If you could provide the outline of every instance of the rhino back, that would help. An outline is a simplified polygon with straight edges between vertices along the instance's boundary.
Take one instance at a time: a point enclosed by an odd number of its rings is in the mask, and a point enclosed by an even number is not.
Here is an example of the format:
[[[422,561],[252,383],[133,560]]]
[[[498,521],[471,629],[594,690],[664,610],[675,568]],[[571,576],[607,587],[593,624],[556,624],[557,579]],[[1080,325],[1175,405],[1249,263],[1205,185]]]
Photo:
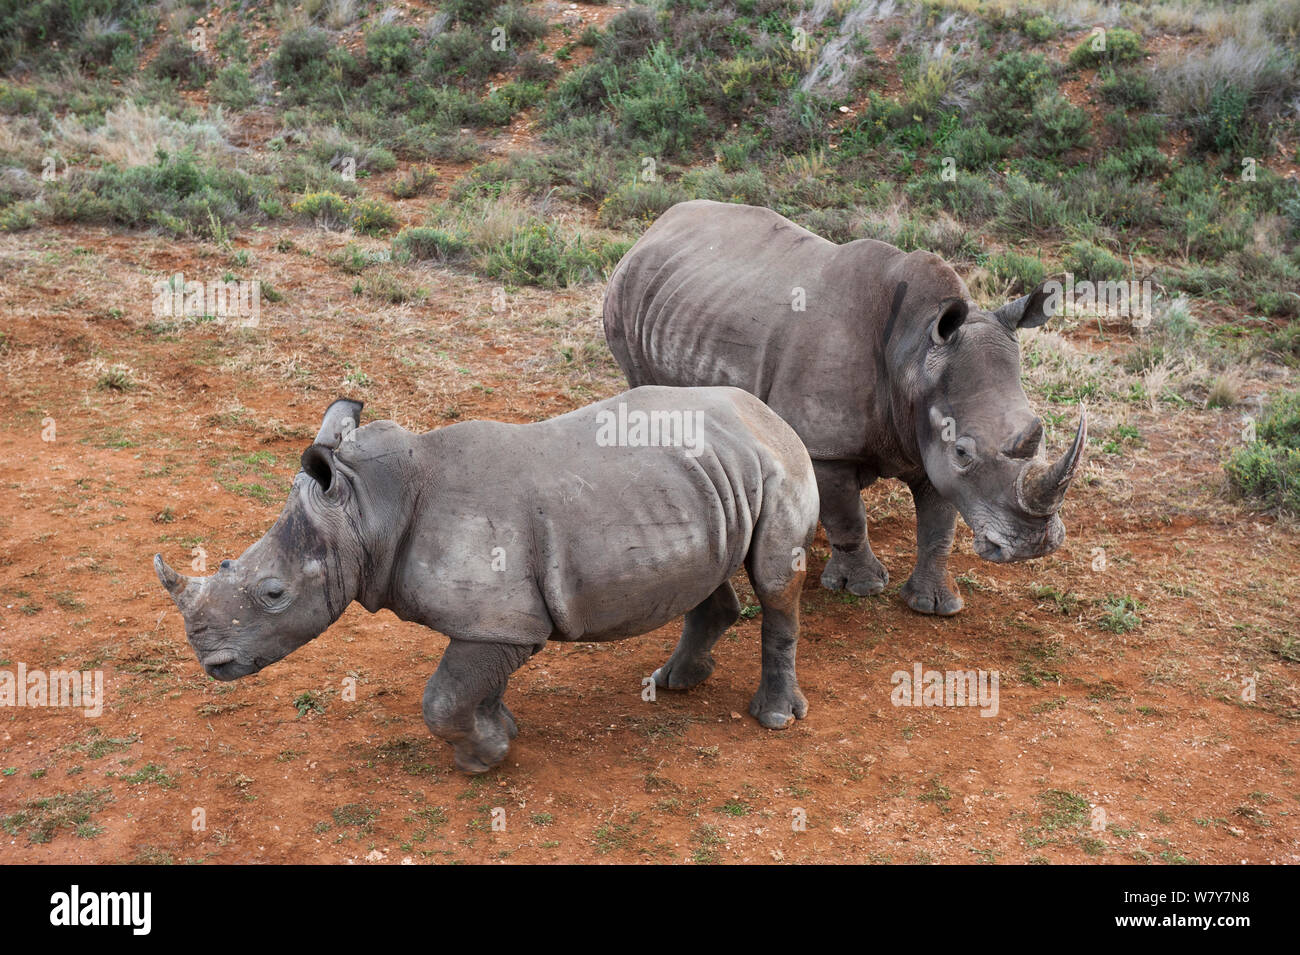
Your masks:
[[[473,421],[426,435],[425,451],[437,462],[437,478],[423,507],[407,558],[431,627],[458,638],[537,644],[546,640],[608,640],[639,634],[665,624],[700,602],[741,566],[750,547],[754,526],[771,490],[789,474],[812,488],[811,519],[815,527],[816,502],[810,464],[797,438],[777,417],[748,395],[726,389],[643,388],[545,422],[525,426]],[[598,445],[602,410],[617,417],[620,402],[628,412],[701,412],[705,428],[701,453],[691,457],[685,447]],[[754,435],[755,427],[772,434],[763,440]],[[757,404],[738,412],[737,401]]]
[[[611,279],[605,302],[604,319],[607,341],[632,384],[733,385],[760,397],[795,429],[815,459],[861,459],[890,453],[885,438],[892,417],[884,366],[883,339],[899,309],[898,284],[933,265],[926,253],[905,254],[888,244],[866,239],[836,246],[768,209],[732,204],[696,201],[673,206],[629,251]],[[954,275],[942,274],[937,285],[960,284]],[[795,309],[796,296],[802,296],[803,311]]]

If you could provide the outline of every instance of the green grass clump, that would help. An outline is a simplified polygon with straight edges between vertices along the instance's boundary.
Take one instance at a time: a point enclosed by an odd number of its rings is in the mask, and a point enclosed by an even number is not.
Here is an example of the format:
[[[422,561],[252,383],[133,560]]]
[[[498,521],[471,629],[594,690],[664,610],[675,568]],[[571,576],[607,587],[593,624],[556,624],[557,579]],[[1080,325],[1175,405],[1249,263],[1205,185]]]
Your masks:
[[[101,222],[132,227],[156,227],[174,235],[188,234],[217,239],[227,238],[231,225],[240,218],[258,213],[261,201],[269,195],[270,185],[260,177],[213,165],[186,150],[171,156],[160,148],[155,165],[121,168],[111,163],[93,172],[73,171],[65,180],[51,185],[46,192],[52,216],[57,221]]]
[[[180,37],[174,36],[163,43],[154,59],[149,66],[149,70],[154,76],[175,81],[180,86],[191,88],[200,86],[207,82],[210,74],[210,65],[194,51],[186,40]]]
[[[1036,257],[1008,250],[990,255],[985,265],[998,279],[1011,285],[1014,290],[1027,291],[1034,288],[1046,278],[1047,272],[1046,266]]]
[[[1103,630],[1117,634],[1123,634],[1138,628],[1142,622],[1138,612],[1142,609],[1142,605],[1128,595],[1110,595],[1101,602],[1103,613],[1097,620],[1098,626]]]
[[[677,184],[657,180],[653,182],[625,182],[606,196],[598,211],[598,219],[602,225],[617,227],[630,220],[648,224],[673,205],[689,198],[686,192]]]
[[[516,232],[500,245],[486,250],[483,260],[483,269],[488,276],[519,284],[530,284],[548,287],[567,287],[581,282],[603,280],[630,246],[631,242],[590,239],[580,234],[570,236],[549,223],[537,222]]]
[[[1300,390],[1280,393],[1268,403],[1256,427],[1256,440],[1232,452],[1224,466],[1231,486],[1242,497],[1256,500],[1268,508],[1300,513]]]
[[[1127,277],[1128,269],[1124,262],[1106,250],[1086,241],[1078,241],[1071,244],[1066,251],[1064,259],[1064,268],[1073,274],[1077,280],[1087,279],[1094,282],[1105,281],[1118,281]]]
[[[1090,68],[1106,63],[1112,64],[1125,62],[1141,58],[1144,54],[1141,38],[1135,32],[1119,27],[1106,30],[1103,34],[1091,35],[1080,43],[1071,53],[1069,59],[1070,65],[1077,68]]]
[[[220,104],[236,110],[246,109],[258,102],[259,94],[251,80],[247,65],[236,63],[227,67],[217,74],[210,87],[210,95]]]
[[[432,260],[443,262],[451,260],[466,250],[466,244],[463,239],[445,230],[431,227],[410,227],[402,230],[393,241],[393,258],[399,261],[411,261]]]
[[[24,833],[32,844],[49,843],[60,829],[71,829],[84,838],[92,838],[102,830],[90,822],[92,815],[111,801],[111,790],[104,788],[29,799],[22,809],[0,819],[0,828],[14,836]]]
[[[1035,103],[1043,93],[1053,91],[1055,86],[1050,63],[1040,54],[1032,53],[1010,52],[998,56],[988,67],[988,74],[982,90],[981,101],[987,115],[987,125],[992,132],[1001,135],[1013,135],[1023,130],[1029,123]]]
[[[1128,109],[1146,109],[1155,105],[1159,97],[1158,91],[1149,76],[1132,70],[1116,70],[1111,67],[1104,67],[1098,74],[1098,88],[1102,99],[1108,103]]]
[[[310,193],[293,203],[292,209],[296,214],[309,218],[324,228],[341,228],[349,219],[349,210],[347,200],[333,192],[323,191]]]
[[[374,236],[390,232],[397,224],[397,219],[391,207],[380,200],[360,199],[353,203],[350,216],[350,223],[355,231],[362,234]]]

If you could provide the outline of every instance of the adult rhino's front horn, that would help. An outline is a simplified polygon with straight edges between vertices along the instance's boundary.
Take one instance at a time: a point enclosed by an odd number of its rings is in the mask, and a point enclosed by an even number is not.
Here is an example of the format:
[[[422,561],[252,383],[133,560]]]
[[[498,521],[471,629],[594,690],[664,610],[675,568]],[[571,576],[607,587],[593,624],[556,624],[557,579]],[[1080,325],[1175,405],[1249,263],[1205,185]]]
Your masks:
[[[1059,509],[1081,461],[1087,437],[1087,421],[1086,408],[1080,406],[1080,419],[1072,447],[1054,463],[1030,462],[1021,471],[1016,484],[1017,503],[1026,513],[1036,516],[1050,516]]]
[[[160,554],[156,554],[154,560],[154,569],[161,583],[169,593],[177,606],[183,613],[192,605],[199,586],[188,576],[178,573],[165,562]]]

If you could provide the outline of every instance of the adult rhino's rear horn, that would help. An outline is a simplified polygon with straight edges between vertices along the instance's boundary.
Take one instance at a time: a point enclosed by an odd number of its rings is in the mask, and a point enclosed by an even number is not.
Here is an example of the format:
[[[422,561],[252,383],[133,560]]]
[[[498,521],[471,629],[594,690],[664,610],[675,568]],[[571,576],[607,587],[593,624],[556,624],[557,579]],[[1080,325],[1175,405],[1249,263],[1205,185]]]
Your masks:
[[[179,608],[183,613],[192,601],[193,590],[190,586],[191,578],[177,572],[168,565],[159,554],[155,554],[154,563],[154,569],[160,581]]]
[[[1087,436],[1087,420],[1086,409],[1081,406],[1080,420],[1072,447],[1053,464],[1029,462],[1022,470],[1016,484],[1017,503],[1027,513],[1037,516],[1050,516],[1060,508],[1069,486],[1077,471],[1082,458]]]

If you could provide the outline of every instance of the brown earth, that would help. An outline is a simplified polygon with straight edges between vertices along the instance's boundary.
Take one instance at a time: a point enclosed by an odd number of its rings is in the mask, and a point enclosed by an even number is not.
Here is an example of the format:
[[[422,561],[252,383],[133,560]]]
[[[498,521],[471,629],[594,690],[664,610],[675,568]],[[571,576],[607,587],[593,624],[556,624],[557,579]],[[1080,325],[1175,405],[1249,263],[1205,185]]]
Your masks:
[[[447,640],[421,627],[354,607],[324,635],[265,672],[231,685],[204,676],[150,564],[156,550],[181,570],[200,546],[209,564],[239,554],[270,526],[325,405],[340,393],[366,399],[368,420],[386,416],[417,430],[477,416],[525,422],[551,416],[621,390],[598,327],[599,289],[508,290],[503,311],[492,284],[452,269],[374,267],[424,294],[400,305],[353,291],[360,279],[329,261],[349,238],[303,227],[254,228],[228,248],[85,227],[0,235],[0,362],[6,394],[0,425],[0,669],[102,669],[108,704],[98,718],[67,708],[0,708],[0,861],[427,862],[1299,862],[1297,578],[1297,529],[1226,500],[1220,462],[1241,428],[1241,411],[1126,407],[1111,416],[1138,428],[1141,442],[1093,457],[1066,505],[1067,544],[1047,559],[1005,567],[977,560],[963,524],[950,566],[968,606],[951,621],[912,614],[896,595],[914,556],[911,504],[901,484],[866,491],[874,547],[893,577],[884,596],[862,600],[818,588],[827,543],[819,537],[805,592],[799,669],[810,715],[782,734],[763,731],[746,713],[759,669],[758,619],[744,619],[718,644],[716,673],[696,690],[643,702],[641,681],[671,653],[677,625],[619,644],[550,646],[513,677],[507,699],[522,729],[504,766],[479,778],[462,775],[420,719],[420,696]],[[152,283],[175,273],[211,282],[228,271],[256,277],[282,294],[250,329],[154,316]],[[923,669],[999,671],[999,709],[892,706],[892,673]],[[437,163],[433,194],[395,202],[386,191],[408,168],[361,182],[409,224],[468,167]],[[1122,594],[1139,602],[1140,626],[1118,634],[1101,629],[1102,601]],[[1067,336],[1083,352],[1130,348],[1126,334],[1078,323]],[[279,128],[267,112],[246,115],[233,132],[236,145],[259,149]],[[529,116],[514,123],[494,152],[531,145]],[[1276,371],[1246,380],[1242,397],[1253,402],[1275,385]],[[617,8],[580,5],[573,35]]]
[[[1,358],[8,396],[0,423],[0,668],[103,669],[109,704],[98,719],[67,709],[0,708],[0,815],[4,861],[923,861],[1297,861],[1295,578],[1300,552],[1294,528],[1238,509],[1222,498],[1219,458],[1239,425],[1233,412],[1132,413],[1146,443],[1120,456],[1096,454],[1067,506],[1068,543],[1052,557],[999,567],[976,560],[963,525],[952,564],[968,608],[952,621],[912,614],[895,595],[913,556],[911,508],[899,484],[868,490],[873,539],[893,578],[885,596],[860,600],[817,588],[826,543],[819,541],[805,594],[800,675],[811,713],[786,733],[767,733],[745,714],[759,672],[758,620],[742,620],[719,645],[717,672],[697,690],[642,701],[641,682],[672,650],[676,626],[617,645],[552,645],[513,678],[508,698],[522,729],[505,766],[478,779],[463,776],[420,720],[420,694],[446,639],[418,626],[354,607],[322,637],[263,673],[231,685],[208,680],[186,646],[182,623],[151,571],[155,550],[182,569],[198,544],[211,562],[237,555],[269,527],[324,406],[341,392],[367,399],[367,415],[430,428],[457,417],[545,418],[619,389],[598,333],[599,289],[510,292],[507,313],[493,313],[491,284],[448,270],[422,270],[425,303],[392,306],[352,295],[353,277],[321,261],[344,238],[308,230],[256,230],[242,245],[284,301],[263,304],[259,328],[169,323],[151,314],[152,281],[164,275],[219,276],[231,251],[103,230],[67,228],[0,238],[5,316]],[[1000,709],[893,707],[891,673],[924,668],[999,670]],[[1099,599],[1126,593],[1140,602],[1141,627],[1119,635],[1099,629]],[[308,690],[325,708],[300,716],[294,700]],[[1258,699],[1242,701],[1241,680],[1255,675]],[[83,820],[59,800],[91,804]],[[1080,347],[1097,335],[1083,326],[1072,333]],[[346,677],[356,678],[356,701],[343,699]],[[1106,570],[1092,570],[1096,547],[1105,548]],[[504,810],[505,831],[491,829],[496,807]]]

